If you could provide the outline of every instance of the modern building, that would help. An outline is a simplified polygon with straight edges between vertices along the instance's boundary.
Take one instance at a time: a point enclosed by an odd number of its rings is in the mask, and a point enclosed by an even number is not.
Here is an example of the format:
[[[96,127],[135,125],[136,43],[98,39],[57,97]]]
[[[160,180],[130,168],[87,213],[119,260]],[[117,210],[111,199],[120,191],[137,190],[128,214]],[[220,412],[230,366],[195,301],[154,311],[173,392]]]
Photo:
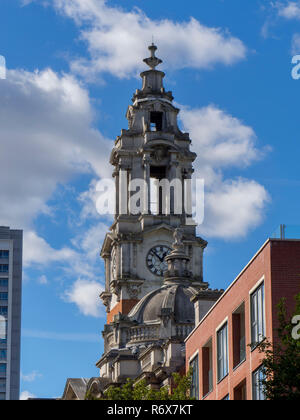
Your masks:
[[[137,90],[127,111],[128,129],[124,129],[117,138],[110,158],[114,171],[116,198],[116,208],[114,222],[105,238],[101,253],[106,268],[105,290],[100,297],[107,309],[107,322],[103,330],[104,352],[97,363],[100,375],[89,382],[87,390],[98,396],[110,385],[120,385],[130,378],[136,381],[145,379],[150,386],[157,388],[170,383],[173,372],[185,369],[185,353],[184,340],[195,327],[195,312],[191,299],[204,293],[203,308],[207,311],[224,291],[211,291],[203,280],[203,254],[208,242],[196,235],[196,226],[191,217],[191,181],[196,154],[190,150],[191,140],[188,133],[181,132],[177,120],[179,109],[174,106],[172,93],[166,91],[163,85],[164,73],[156,68],[162,61],[155,56],[156,47],[152,44],[149,48],[151,56],[143,61],[151,68],[141,73],[143,82],[141,90]],[[78,381],[68,380],[63,398],[78,395]]]
[[[22,253],[23,233],[19,230],[12,230],[8,227],[0,227],[0,400],[19,400],[20,376],[20,343],[21,321],[21,303],[22,281]]]
[[[204,317],[195,315],[197,324],[195,328],[186,340],[186,369],[193,368],[193,394],[197,399],[210,400],[259,400],[264,399],[263,388],[261,382],[263,373],[261,367],[262,357],[257,348],[257,344],[266,336],[272,343],[276,338],[276,330],[278,326],[277,305],[282,297],[286,298],[288,313],[292,316],[296,304],[295,297],[300,291],[300,240],[278,239],[269,239]],[[197,314],[201,311],[202,302],[195,296],[193,300]]]

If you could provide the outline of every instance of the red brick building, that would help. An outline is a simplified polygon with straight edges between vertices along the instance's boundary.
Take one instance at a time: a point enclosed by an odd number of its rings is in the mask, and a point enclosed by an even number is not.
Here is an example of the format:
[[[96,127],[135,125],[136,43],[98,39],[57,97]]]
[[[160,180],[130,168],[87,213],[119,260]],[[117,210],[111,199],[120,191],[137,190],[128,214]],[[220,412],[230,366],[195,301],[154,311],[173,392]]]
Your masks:
[[[201,301],[194,298],[195,308],[198,313],[198,324],[186,340],[186,369],[192,366],[194,371],[193,384],[193,393],[198,399],[211,400],[255,400],[264,398],[260,382],[263,373],[260,368],[262,356],[258,351],[257,344],[264,337],[268,337],[272,342],[276,336],[277,316],[277,305],[281,297],[286,297],[288,311],[292,314],[295,307],[295,295],[300,292],[300,240],[287,240],[269,239],[262,247],[206,315],[201,320]]]

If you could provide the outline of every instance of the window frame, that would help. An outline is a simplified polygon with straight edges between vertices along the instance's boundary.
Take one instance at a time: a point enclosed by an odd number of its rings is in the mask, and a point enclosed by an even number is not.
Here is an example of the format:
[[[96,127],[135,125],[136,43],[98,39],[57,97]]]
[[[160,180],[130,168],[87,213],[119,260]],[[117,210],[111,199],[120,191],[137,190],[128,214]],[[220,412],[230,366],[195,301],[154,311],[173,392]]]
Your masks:
[[[5,277],[4,278],[0,278],[0,287],[7,288],[9,283],[9,279]]]
[[[217,383],[220,383],[229,373],[229,346],[228,338],[229,327],[228,318],[220,325],[216,331],[216,358],[217,364],[216,362],[217,370],[216,368]],[[226,349],[226,355],[222,350],[221,355],[222,357],[223,355],[223,372],[221,377],[220,373],[220,362],[221,358],[219,356],[219,349],[220,351],[219,342],[220,333],[226,329],[226,345],[224,348],[224,341],[222,341],[222,349],[223,351],[225,347]]]
[[[0,292],[0,301],[8,301],[8,292]]]
[[[266,400],[265,394],[264,394],[262,381],[266,378],[263,368],[263,366],[262,365],[257,368],[257,369],[253,371],[251,375],[252,383],[252,400],[257,401],[262,401]],[[258,396],[260,398],[254,398]],[[258,377],[258,382],[257,380]],[[260,397],[262,396],[263,398]]]
[[[0,344],[7,344],[8,328],[8,321],[6,317],[2,315],[0,315],[0,324],[5,324],[3,329],[3,325],[1,325],[0,332]]]
[[[245,362],[247,358],[246,333],[246,304],[244,299],[232,313],[231,316],[231,330],[232,338],[231,342],[233,354],[232,367],[233,371],[235,370]],[[237,335],[233,329],[236,323],[235,318],[233,318],[238,315],[239,317],[239,330]],[[235,358],[235,351],[238,346],[239,360],[238,362]],[[238,341],[237,340],[238,335]]]
[[[202,375],[201,379],[202,385],[202,393],[203,397],[201,398],[205,399],[207,395],[209,395],[214,389],[214,382],[213,361],[213,337],[211,336],[207,342],[203,345],[201,349],[202,367]],[[208,350],[208,366],[204,364],[204,349]],[[204,383],[207,382],[208,388],[209,389],[204,389]],[[206,376],[208,377],[204,378],[204,374],[208,375]],[[206,369],[203,368],[205,367]]]
[[[6,374],[7,372],[7,364],[5,363],[0,363],[0,374]],[[4,367],[4,368],[2,371],[1,368],[2,368]]]
[[[9,273],[9,264],[0,264],[0,273],[7,274]],[[2,268],[7,267],[7,271],[5,268],[5,270]]]
[[[192,371],[192,378],[191,385],[190,396],[196,398],[196,400],[200,400],[200,394],[199,367],[199,352],[197,352],[191,359],[189,362],[189,366]],[[193,389],[195,389],[196,390],[195,395],[193,393]],[[196,369],[194,368],[194,364],[196,361]]]
[[[5,250],[1,249],[0,252],[0,260],[3,259],[9,259],[9,250]]]
[[[264,340],[266,332],[265,301],[265,280],[264,278],[249,292],[250,298],[250,323],[251,345],[251,349],[252,351]],[[254,312],[256,317],[254,320]],[[260,296],[258,295],[261,291]]]
[[[0,349],[0,361],[7,361],[7,349]],[[2,357],[1,355],[2,353]]]

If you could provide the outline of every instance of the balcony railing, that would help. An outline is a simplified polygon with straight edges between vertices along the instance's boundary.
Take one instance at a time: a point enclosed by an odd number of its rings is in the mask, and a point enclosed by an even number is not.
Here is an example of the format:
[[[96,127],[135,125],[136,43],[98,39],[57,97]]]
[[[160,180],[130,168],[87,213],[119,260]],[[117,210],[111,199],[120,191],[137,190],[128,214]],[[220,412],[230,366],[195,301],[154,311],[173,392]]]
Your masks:
[[[130,337],[129,337],[131,342],[139,342],[146,341],[159,338],[159,326],[148,326],[142,325],[144,326],[139,326],[131,328],[129,331]]]
[[[128,332],[128,339],[132,342],[140,342],[156,340],[160,338],[160,325],[142,325],[140,326],[132,327]],[[190,334],[194,327],[194,324],[180,324],[176,326],[174,332],[173,330],[173,335],[178,338],[184,339]]]
[[[181,338],[183,339],[187,337],[192,331],[194,329],[194,325],[188,324],[183,324],[176,326],[176,336]]]

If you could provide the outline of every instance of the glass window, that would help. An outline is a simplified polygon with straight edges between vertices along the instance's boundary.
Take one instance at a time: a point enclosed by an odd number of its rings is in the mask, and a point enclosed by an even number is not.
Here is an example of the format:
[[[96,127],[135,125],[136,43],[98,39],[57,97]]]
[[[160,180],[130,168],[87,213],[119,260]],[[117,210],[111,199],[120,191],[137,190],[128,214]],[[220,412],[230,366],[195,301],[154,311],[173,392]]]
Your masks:
[[[6,343],[7,335],[7,321],[3,315],[0,315],[0,343]]]
[[[264,302],[264,283],[251,295],[251,338],[252,348],[253,348],[264,339],[265,333],[265,322],[264,315],[265,311]]]
[[[9,272],[9,268],[8,264],[0,264],[0,273],[7,273]]]
[[[7,359],[7,351],[5,350],[0,350],[0,360],[2,360],[2,361]]]
[[[0,278],[0,287],[8,287],[8,278]]]
[[[218,377],[218,381],[221,381],[228,373],[228,327],[227,322],[217,333],[217,347]]]
[[[4,259],[5,257],[5,259],[9,258],[9,251],[7,250],[0,250],[0,259]]]
[[[212,360],[212,339],[210,339],[208,343],[202,348],[202,379],[203,393],[203,397],[205,397],[208,393],[212,391],[213,387],[213,381]]]
[[[8,293],[6,292],[0,292],[0,300],[2,300],[7,301],[8,299]]]
[[[6,364],[2,363],[0,363],[0,373],[6,373]]]
[[[199,366],[198,355],[190,362],[190,366],[192,370],[192,376],[191,393],[191,397],[197,399],[198,401],[199,397]]]
[[[237,401],[242,400],[242,401],[247,400],[247,388],[246,379],[244,379],[238,386],[234,388],[233,393],[234,398],[233,399]]]
[[[252,388],[253,400],[265,400],[265,398],[263,382],[265,379],[265,375],[264,371],[262,367],[261,367],[254,372],[253,371],[252,378]]]
[[[4,390],[5,392],[6,386],[6,380],[4,379],[0,379],[0,392]]]
[[[0,315],[7,316],[8,312],[8,307],[6,306],[0,306]]]
[[[5,393],[0,393],[0,400],[6,400],[6,398]]]
[[[233,368],[235,368],[246,359],[246,351],[245,328],[245,307],[244,302],[232,315],[232,333],[233,355]]]

